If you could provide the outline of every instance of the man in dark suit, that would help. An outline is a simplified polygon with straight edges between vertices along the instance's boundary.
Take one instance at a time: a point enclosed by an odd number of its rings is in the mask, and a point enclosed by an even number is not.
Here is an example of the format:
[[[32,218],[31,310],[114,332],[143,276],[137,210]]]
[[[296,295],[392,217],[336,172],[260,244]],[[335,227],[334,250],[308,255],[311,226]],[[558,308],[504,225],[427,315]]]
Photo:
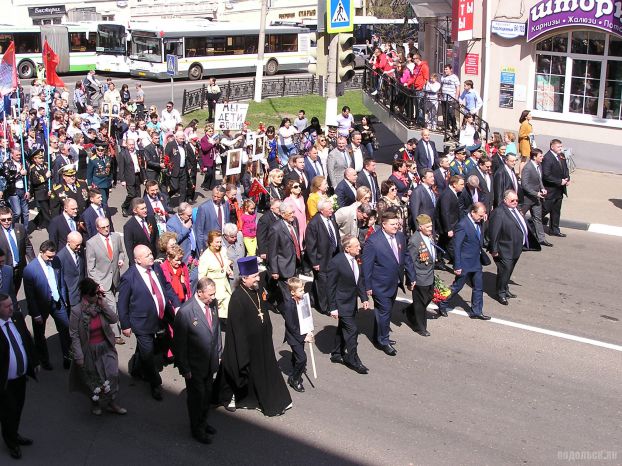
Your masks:
[[[370,205],[375,208],[376,204],[380,198],[380,190],[377,178],[376,169],[376,162],[371,158],[366,158],[363,162],[363,169],[358,174],[356,181],[356,188],[364,186],[370,189],[371,195]]]
[[[427,329],[427,314],[426,309],[432,300],[434,289],[434,268],[437,255],[437,251],[434,245],[433,236],[433,222],[431,217],[425,214],[421,214],[417,217],[416,222],[418,229],[411,237],[408,246],[408,250],[413,262],[417,281],[412,291],[412,305],[406,308],[406,316],[413,326],[416,333],[426,337],[430,335]]]
[[[174,307],[179,307],[179,301],[170,284],[165,278],[160,267],[154,267],[153,255],[148,246],[140,244],[132,250],[135,263],[123,275],[120,282],[117,307],[123,335],[129,338],[133,332],[136,337],[137,344],[135,353],[130,364],[131,375],[136,377],[140,376],[150,384],[152,397],[158,401],[162,400],[161,386],[162,382],[155,360],[156,354],[156,339],[162,340],[166,333],[169,325],[173,325],[174,317]]]
[[[169,204],[169,200],[168,196],[160,191],[160,187],[157,181],[153,180],[149,180],[145,182],[145,193],[143,197],[147,205],[148,215],[153,216],[155,207],[163,210],[167,219],[169,215],[174,213],[174,209],[171,208]]]
[[[489,316],[483,314],[483,280],[481,259],[483,240],[483,234],[481,223],[486,214],[486,208],[483,203],[479,202],[472,205],[469,213],[458,222],[455,228],[455,237],[454,241],[455,251],[455,257],[454,272],[456,277],[450,288],[451,294],[446,300],[441,302],[439,306],[439,312],[442,316],[447,317],[447,310],[449,302],[463,287],[470,278],[472,283],[471,308],[469,315],[472,319],[490,320]]]
[[[550,214],[549,231],[550,236],[564,237],[567,235],[561,232],[559,226],[563,196],[567,194],[567,187],[570,183],[570,176],[569,171],[563,151],[563,147],[562,142],[558,139],[553,139],[550,144],[550,150],[546,153],[542,162],[542,173],[543,185],[547,192],[543,207],[543,218]]]
[[[451,175],[449,188],[444,191],[437,204],[437,208],[439,231],[440,236],[439,241],[442,247],[447,253],[452,264],[454,260],[454,249],[453,245],[454,227],[460,218],[460,210],[458,197],[464,188],[464,178],[458,175]]]
[[[413,229],[418,229],[417,220],[418,216],[422,214],[428,215],[432,219],[433,225],[436,229],[437,214],[436,209],[436,205],[438,201],[434,191],[435,181],[434,172],[430,169],[426,169],[421,172],[421,184],[416,187],[411,193],[409,203],[410,216]]]
[[[553,245],[546,240],[542,220],[542,204],[547,192],[543,185],[541,165],[544,157],[544,155],[540,149],[532,149],[530,156],[530,160],[523,168],[521,175],[521,185],[524,193],[523,202],[520,209],[523,216],[528,212],[530,212],[532,220],[538,241],[542,246],[552,247]]]
[[[442,194],[442,193],[449,185],[450,174],[449,165],[450,164],[448,156],[443,155],[439,157],[439,167],[434,170],[434,176],[436,188],[438,195]]]
[[[189,257],[198,258],[198,247],[193,227],[192,212],[192,207],[189,203],[181,202],[177,209],[177,213],[170,216],[166,224],[166,230],[177,234],[177,242],[182,248],[184,252],[183,262],[188,263]]]
[[[315,308],[321,313],[328,315],[329,313],[328,301],[326,291],[328,279],[327,271],[328,265],[333,256],[339,252],[340,244],[340,238],[339,229],[333,217],[333,206],[331,201],[327,199],[320,199],[317,205],[318,211],[308,223],[305,235],[305,248],[308,259],[312,267],[314,279],[313,284],[313,292]]]
[[[430,141],[430,133],[428,129],[423,129],[421,133],[421,138],[416,147],[415,152],[415,159],[419,170],[428,169],[435,170],[438,166],[438,153],[434,141]]]
[[[374,233],[367,240],[363,252],[363,266],[364,280],[368,296],[373,296],[375,309],[374,336],[376,345],[388,355],[394,356],[398,353],[393,346],[394,342],[389,337],[391,313],[396,296],[398,287],[403,288],[404,273],[406,273],[409,290],[415,285],[416,277],[411,256],[407,251],[405,236],[400,230],[400,220],[394,212],[389,211],[384,213],[381,220],[382,228]]]
[[[291,157],[293,160],[292,164],[292,169],[285,177],[285,183],[290,180],[293,180],[300,183],[302,194],[305,200],[308,198],[310,190],[310,184],[311,180],[307,178],[305,171],[305,159],[303,155],[298,154]]]
[[[503,203],[504,199],[504,193],[508,190],[512,190],[520,194],[520,186],[514,170],[517,158],[515,154],[509,153],[504,158],[504,163],[495,173],[493,178],[494,204],[493,204],[495,208]]]
[[[347,168],[344,173],[344,178],[336,185],[334,192],[337,197],[337,202],[340,208],[348,206],[356,202],[356,188],[357,172],[352,168]]]
[[[350,135],[350,142],[347,146],[346,150],[350,153],[353,161],[353,168],[358,172],[362,171],[363,165],[363,161],[368,158],[370,158],[370,155],[367,149],[362,143],[362,134],[358,131],[354,130]]]
[[[89,191],[89,197],[90,205],[85,210],[82,216],[83,221],[86,229],[85,240],[89,239],[97,234],[96,221],[98,217],[107,218],[110,223],[110,231],[114,231],[109,207],[103,203],[101,191],[97,188],[91,188]]]
[[[369,306],[368,297],[366,293],[363,273],[357,259],[361,251],[361,247],[358,239],[351,235],[345,235],[341,240],[343,252],[336,255],[331,259],[327,268],[328,282],[328,288],[324,290],[328,299],[328,307],[331,316],[339,321],[335,338],[335,347],[331,353],[331,361],[335,363],[342,363],[359,374],[368,374],[368,368],[364,366],[359,357],[357,347],[358,330],[356,322],[356,315],[358,308],[357,299],[361,299],[365,311]]]
[[[324,176],[327,180],[327,175],[324,171],[321,161],[319,158],[318,151],[316,147],[312,146],[307,152],[307,154],[303,161],[305,161],[304,170],[307,177],[310,182],[317,176]]]
[[[279,221],[280,217],[279,209],[282,202],[280,199],[272,198],[270,201],[270,210],[264,213],[258,221],[257,230],[257,254],[263,261],[267,260],[269,242],[269,238],[272,226]]]
[[[464,188],[458,197],[460,212],[461,212],[460,216],[463,217],[469,213],[471,205],[477,202],[481,202],[488,206],[487,197],[480,187],[480,181],[478,176],[474,174],[468,175],[468,177]]]
[[[130,266],[134,264],[133,252],[136,245],[143,245],[149,247],[154,255],[156,254],[156,247],[159,234],[156,222],[154,218],[147,215],[147,207],[143,198],[138,197],[131,200],[130,207],[133,213],[132,217],[126,222],[123,228],[124,239],[124,243]]]
[[[160,179],[161,171],[165,168],[163,160],[163,149],[160,143],[160,134],[155,130],[151,135],[151,143],[143,148],[146,166],[146,180],[156,180]]]
[[[475,168],[471,170],[470,174],[478,177],[479,181],[479,187],[485,196],[484,202],[487,208],[487,213],[490,214],[494,201],[493,177],[492,174],[492,161],[485,155],[479,158],[479,159]]]
[[[39,368],[39,361],[34,348],[34,343],[25,323],[24,318],[19,310],[15,309],[12,298],[0,292],[0,423],[3,438],[9,450],[10,456],[15,459],[22,458],[21,446],[32,445],[33,441],[19,434],[19,426],[26,395],[26,376],[35,379]]]
[[[518,209],[518,197],[515,191],[507,190],[503,196],[503,202],[492,213],[489,220],[489,250],[494,259],[497,266],[497,274],[496,285],[498,301],[504,305],[508,305],[508,298],[516,297],[509,289],[509,283],[512,273],[524,247],[529,247],[527,225],[522,215]]]
[[[194,228],[197,241],[199,255],[207,246],[206,244],[208,233],[213,230],[222,231],[225,224],[230,222],[230,211],[229,202],[224,199],[226,191],[225,186],[216,186],[212,191],[212,199],[204,202],[197,209],[196,220],[194,224]]]
[[[118,179],[126,189],[127,193],[126,197],[121,206],[122,212],[125,217],[130,215],[129,211],[130,203],[132,199],[140,196],[140,185],[142,181],[142,177],[141,166],[138,152],[136,148],[134,140],[128,138],[125,148],[121,148],[117,157],[118,165]]]
[[[57,256],[60,261],[63,272],[64,285],[68,292],[69,305],[71,309],[80,303],[80,295],[79,284],[85,277],[85,261],[82,249],[83,238],[81,234],[77,232],[72,232],[67,235],[66,246],[58,251]]]
[[[178,203],[188,201],[187,189],[189,173],[191,168],[189,162],[192,153],[192,149],[189,144],[185,141],[185,136],[183,131],[177,131],[174,136],[174,140],[166,144],[165,153],[169,158],[172,166],[170,181],[170,192],[171,198],[178,193],[179,199]]]
[[[187,395],[187,405],[192,435],[197,441],[208,444],[212,442],[208,435],[213,435],[217,432],[208,422],[208,412],[211,402],[214,377],[219,367],[219,362],[222,352],[222,342],[218,316],[217,303],[215,299],[216,289],[215,283],[209,277],[203,277],[198,281],[195,295],[180,307],[175,316],[174,323],[174,350],[175,362],[181,376],[185,379]]]
[[[78,207],[76,201],[68,197],[64,202],[63,213],[52,218],[47,229],[49,235],[49,239],[54,242],[59,250],[65,247],[68,233],[75,231],[78,232],[83,228],[82,222],[79,222],[77,215]]]
[[[13,219],[11,209],[3,205],[0,209],[0,248],[5,251],[7,265],[13,266],[13,280],[16,294],[21,287],[23,272],[28,260],[34,256],[33,248],[29,238],[23,225],[19,223],[13,224]]]
[[[10,296],[13,302],[14,309],[19,311],[20,309],[18,303],[15,289],[13,279],[13,268],[10,266],[5,264],[6,256],[4,250],[0,249],[0,293]]]
[[[281,300],[290,295],[287,283],[288,279],[295,276],[300,270],[302,265],[302,253],[298,225],[292,206],[281,202],[280,209],[281,220],[276,222],[272,227],[269,237],[268,250],[268,259],[267,266],[273,280],[276,280],[281,294]]]
[[[47,317],[52,316],[59,334],[63,358],[63,367],[68,370],[70,366],[70,347],[68,301],[68,291],[65,286],[61,262],[56,256],[56,246],[53,241],[47,240],[40,245],[38,258],[29,263],[24,272],[24,288],[28,309],[28,313],[32,319],[35,344],[43,369],[52,371],[45,334]]]

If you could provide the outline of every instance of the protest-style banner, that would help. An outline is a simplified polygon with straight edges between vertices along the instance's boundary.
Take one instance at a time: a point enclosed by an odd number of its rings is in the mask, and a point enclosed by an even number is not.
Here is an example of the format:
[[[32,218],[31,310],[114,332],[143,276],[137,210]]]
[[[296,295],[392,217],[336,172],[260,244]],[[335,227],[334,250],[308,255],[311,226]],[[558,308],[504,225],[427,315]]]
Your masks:
[[[245,121],[249,104],[245,103],[217,103],[215,110],[215,119],[214,123],[215,129],[220,131],[227,130],[241,130]]]

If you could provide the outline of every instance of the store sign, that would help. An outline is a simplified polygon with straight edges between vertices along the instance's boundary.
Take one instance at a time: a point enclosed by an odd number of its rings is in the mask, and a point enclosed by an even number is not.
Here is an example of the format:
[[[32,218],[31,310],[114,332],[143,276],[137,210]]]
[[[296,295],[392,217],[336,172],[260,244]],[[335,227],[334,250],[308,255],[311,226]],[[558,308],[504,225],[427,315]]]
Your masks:
[[[472,75],[479,75],[479,54],[467,53],[465,57],[465,74]]]
[[[29,17],[49,17],[62,16],[66,14],[66,10],[64,5],[60,5],[56,6],[32,7],[28,7]]]
[[[622,37],[622,2],[618,0],[543,0],[529,10],[527,30],[527,41],[531,41],[542,35],[557,29],[571,26],[596,28]]]
[[[514,94],[514,90],[516,78],[516,72],[515,68],[511,67],[503,67],[501,70],[500,79],[499,102],[499,108],[513,108]]]
[[[503,21],[499,21],[493,20],[491,23],[491,33],[507,39],[514,39],[512,38],[522,37],[526,35],[526,23],[520,23]]]
[[[474,9],[474,0],[455,0],[453,3],[453,17],[454,19],[452,29],[452,41],[467,41],[473,39]]]

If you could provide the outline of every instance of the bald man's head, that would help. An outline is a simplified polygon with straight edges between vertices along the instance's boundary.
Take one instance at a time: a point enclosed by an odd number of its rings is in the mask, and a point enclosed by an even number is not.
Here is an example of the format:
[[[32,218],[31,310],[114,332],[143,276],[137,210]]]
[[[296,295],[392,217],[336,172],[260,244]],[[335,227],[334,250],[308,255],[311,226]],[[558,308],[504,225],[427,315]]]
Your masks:
[[[145,268],[151,267],[154,261],[153,254],[149,247],[142,245],[137,245],[134,249],[134,257],[136,264]]]
[[[72,251],[77,252],[80,250],[83,240],[82,234],[76,231],[73,231],[68,234],[67,239],[67,245]]]

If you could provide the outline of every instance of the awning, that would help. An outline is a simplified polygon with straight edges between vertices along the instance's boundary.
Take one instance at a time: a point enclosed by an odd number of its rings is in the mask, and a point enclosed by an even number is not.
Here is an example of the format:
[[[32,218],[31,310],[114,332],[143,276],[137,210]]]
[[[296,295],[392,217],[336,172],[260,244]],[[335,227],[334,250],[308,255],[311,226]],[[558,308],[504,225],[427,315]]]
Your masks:
[[[452,4],[451,0],[428,0],[422,2],[418,0],[408,0],[415,14],[416,18],[421,19],[427,18],[452,17]]]

